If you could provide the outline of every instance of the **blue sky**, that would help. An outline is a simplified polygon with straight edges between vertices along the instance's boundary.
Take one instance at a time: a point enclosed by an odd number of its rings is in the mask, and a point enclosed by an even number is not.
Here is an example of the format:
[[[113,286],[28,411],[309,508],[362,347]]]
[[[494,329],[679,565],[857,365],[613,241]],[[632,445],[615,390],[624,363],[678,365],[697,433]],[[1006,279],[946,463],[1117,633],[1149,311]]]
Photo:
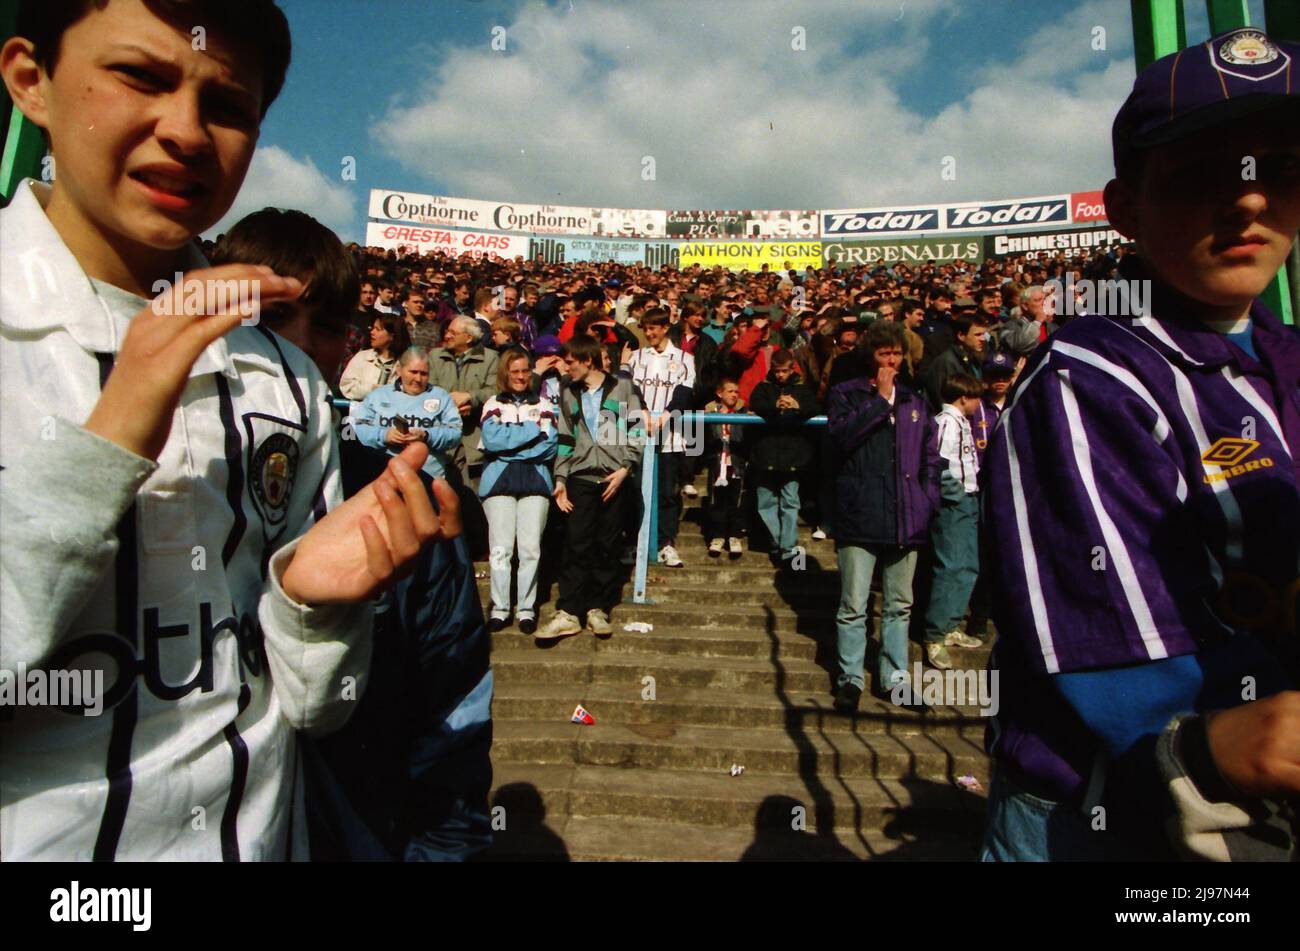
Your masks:
[[[1057,193],[1100,187],[1109,175],[1109,122],[1133,80],[1132,38],[1128,0],[644,0],[280,0],[292,24],[295,56],[284,92],[267,117],[249,179],[225,223],[267,204],[305,209],[352,241],[363,237],[369,188],[382,188],[524,202],[653,208],[830,208]],[[1188,39],[1193,43],[1209,35],[1204,2],[1186,0]],[[942,161],[950,156],[956,161],[956,180],[941,177]],[[1253,22],[1262,22],[1262,0],[1248,0]],[[346,157],[355,159],[356,181],[341,176]],[[1106,50],[1091,48],[1097,26],[1105,30]],[[654,161],[654,180],[642,176],[647,156]]]

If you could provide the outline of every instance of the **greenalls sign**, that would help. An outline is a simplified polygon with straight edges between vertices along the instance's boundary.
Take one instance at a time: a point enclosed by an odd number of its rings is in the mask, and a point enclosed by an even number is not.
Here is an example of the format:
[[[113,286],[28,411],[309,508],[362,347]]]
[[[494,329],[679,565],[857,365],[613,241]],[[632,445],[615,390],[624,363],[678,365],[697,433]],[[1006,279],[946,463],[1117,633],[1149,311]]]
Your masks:
[[[836,267],[851,268],[859,265],[896,264],[920,265],[932,261],[940,264],[960,261],[980,264],[985,260],[983,235],[964,235],[959,237],[946,238],[823,242],[823,261]]]

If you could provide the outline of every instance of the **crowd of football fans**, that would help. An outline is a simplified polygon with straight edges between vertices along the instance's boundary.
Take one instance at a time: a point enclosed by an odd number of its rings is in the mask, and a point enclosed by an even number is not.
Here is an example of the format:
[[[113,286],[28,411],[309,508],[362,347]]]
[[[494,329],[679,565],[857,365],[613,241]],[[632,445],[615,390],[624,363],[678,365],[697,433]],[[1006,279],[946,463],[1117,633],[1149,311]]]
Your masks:
[[[711,557],[741,558],[746,546],[768,553],[778,571],[802,568],[796,521],[802,517],[816,539],[837,538],[842,553],[850,541],[936,554],[926,621],[927,657],[940,668],[951,664],[946,646],[975,647],[986,634],[989,608],[977,580],[978,462],[1008,389],[1029,353],[1079,307],[1062,308],[1049,282],[1111,277],[1126,249],[1015,255],[983,262],[925,262],[732,272],[726,270],[427,254],[349,246],[360,277],[360,295],[346,327],[346,349],[329,383],[353,405],[344,434],[376,450],[397,451],[414,438],[431,445],[429,474],[452,477],[462,493],[471,551],[492,578],[490,629],[505,628],[513,611],[521,632],[549,639],[588,629],[608,636],[610,608],[620,600],[643,514],[640,487],[644,429],[658,458],[657,546],[651,557],[668,568]],[[956,531],[943,524],[947,505],[917,516],[926,525],[866,524],[851,514],[836,531],[836,508],[875,510],[893,504],[907,522],[904,493],[887,487],[888,496],[845,500],[835,478],[854,468],[833,410],[837,388],[865,377],[878,385],[881,350],[899,357],[886,375],[920,399],[944,468],[915,473],[919,482],[941,484],[964,514]],[[701,496],[706,549],[678,551],[683,496]],[[682,412],[757,413],[769,425],[684,425]],[[537,586],[558,580],[557,617],[538,631]],[[802,425],[831,409],[830,426]],[[842,603],[840,627],[856,623]],[[969,600],[972,619],[960,631]]]

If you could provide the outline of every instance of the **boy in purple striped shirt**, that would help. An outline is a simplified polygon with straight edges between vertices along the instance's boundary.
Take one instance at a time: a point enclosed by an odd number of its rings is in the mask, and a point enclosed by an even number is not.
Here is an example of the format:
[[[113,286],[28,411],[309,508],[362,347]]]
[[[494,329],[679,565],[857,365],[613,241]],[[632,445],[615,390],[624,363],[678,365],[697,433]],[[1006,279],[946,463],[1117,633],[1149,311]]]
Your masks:
[[[987,860],[1140,859],[1175,857],[1233,860],[1294,857],[1292,805],[1300,793],[1300,705],[1295,606],[1300,558],[1300,340],[1256,299],[1285,261],[1300,225],[1300,94],[1291,79],[1300,48],[1243,28],[1157,61],[1141,73],[1114,124],[1115,179],[1105,189],[1108,218],[1139,247],[1120,264],[1119,281],[1099,286],[1093,316],[1073,321],[1038,348],[1024,368],[985,452],[987,528],[991,536],[1000,710],[987,738],[995,763],[983,857]]]

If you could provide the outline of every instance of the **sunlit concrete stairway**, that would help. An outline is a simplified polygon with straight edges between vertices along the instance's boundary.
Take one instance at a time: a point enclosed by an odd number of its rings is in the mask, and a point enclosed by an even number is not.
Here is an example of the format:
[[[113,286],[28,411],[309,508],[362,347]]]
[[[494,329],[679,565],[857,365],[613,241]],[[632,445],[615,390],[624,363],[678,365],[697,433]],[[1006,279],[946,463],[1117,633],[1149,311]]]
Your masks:
[[[614,635],[603,641],[586,632],[542,649],[512,626],[494,636],[494,802],[505,825],[487,858],[506,860],[973,860],[977,854],[984,798],[955,784],[958,776],[973,775],[987,789],[989,769],[982,745],[985,721],[974,707],[942,707],[917,713],[864,695],[859,714],[850,720],[831,711],[835,608],[839,584],[833,542],[811,540],[809,528],[799,529],[808,556],[805,569],[778,577],[762,552],[747,550],[739,560],[709,558],[699,523],[699,502],[688,500],[678,546],[687,568],[651,568],[650,605],[621,604],[613,613]],[[960,667],[984,668],[988,650],[951,652]],[[579,703],[596,718],[590,726],[569,721]],[[623,631],[630,620],[653,624],[649,634]],[[552,604],[541,609],[542,623],[554,613]]]

